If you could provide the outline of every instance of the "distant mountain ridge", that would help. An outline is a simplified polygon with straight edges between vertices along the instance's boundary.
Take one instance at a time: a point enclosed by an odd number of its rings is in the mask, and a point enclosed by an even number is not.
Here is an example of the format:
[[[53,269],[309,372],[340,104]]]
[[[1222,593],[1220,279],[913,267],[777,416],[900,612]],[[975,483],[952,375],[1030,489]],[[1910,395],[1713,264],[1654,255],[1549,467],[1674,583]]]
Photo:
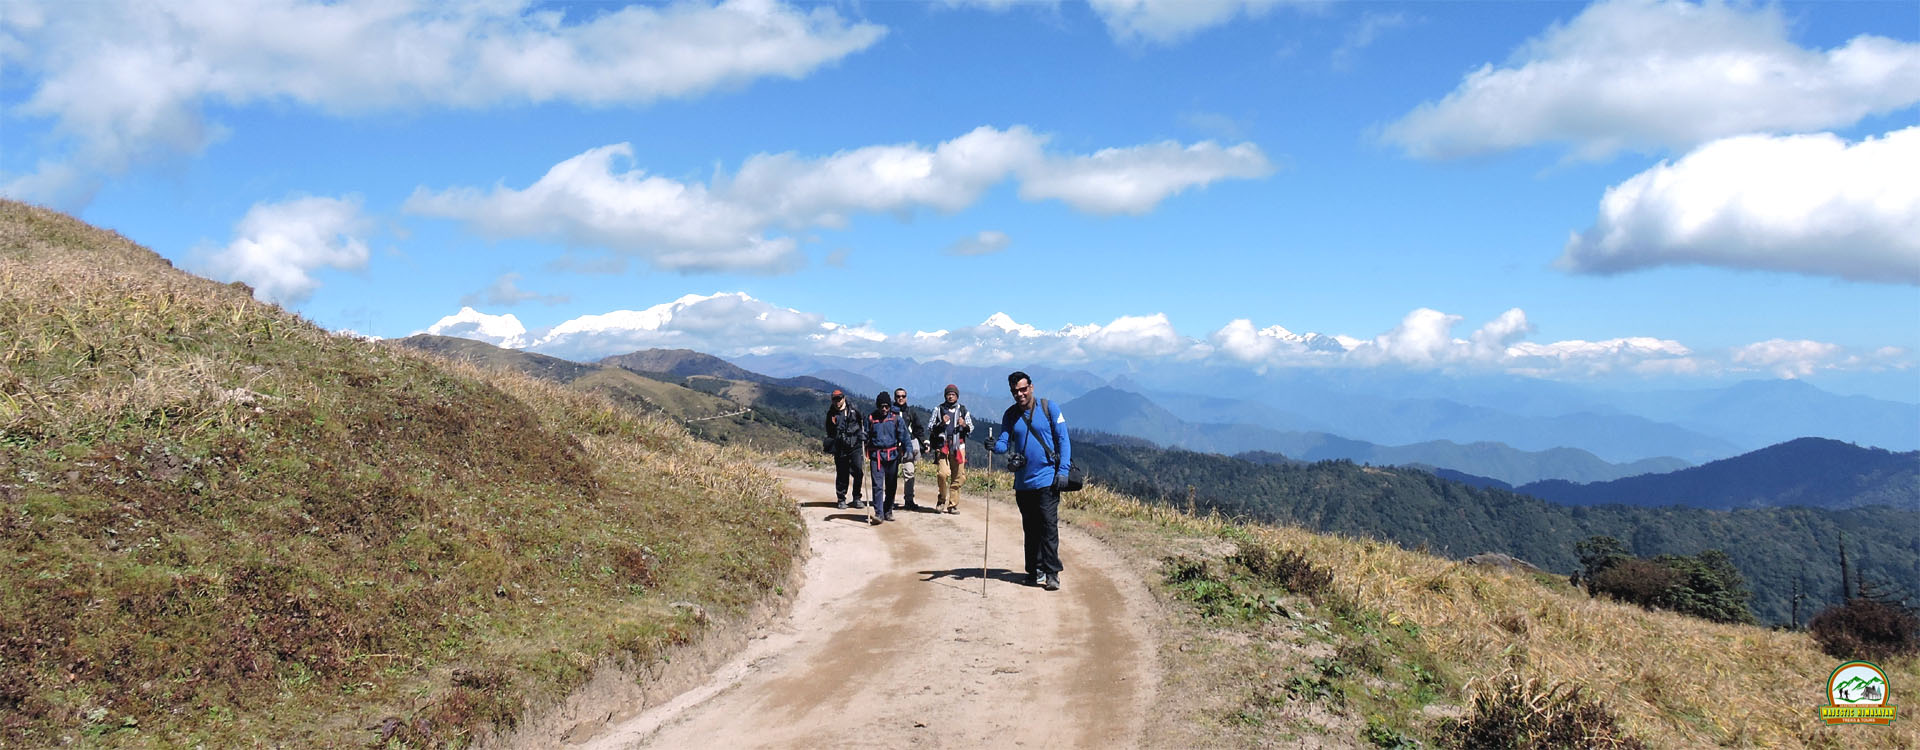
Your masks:
[[[1645,506],[1680,506],[1725,510],[1760,507],[1798,506],[1837,509],[1882,505],[1905,510],[1920,510],[1920,451],[1898,453],[1821,438],[1800,438],[1738,456],[1676,471],[1583,484],[1554,480],[1523,484],[1516,491],[1565,505],[1619,504]]]
[[[819,432],[814,415],[825,413],[825,390],[811,386],[813,379],[790,379],[804,386],[782,385],[783,381],[736,368],[718,359],[683,350],[652,357],[641,351],[627,361],[695,372],[685,377],[638,370],[610,364],[583,364],[516,349],[507,349],[468,339],[420,334],[396,341],[399,345],[490,368],[510,370],[600,396],[639,412],[659,414],[680,422],[695,436],[714,443],[746,442],[750,444],[808,446],[815,444]],[[740,377],[729,378],[707,372],[729,372]]]
[[[1164,446],[1231,455],[1266,451],[1305,461],[1343,459],[1375,464],[1437,466],[1517,484],[1547,478],[1582,478],[1593,481],[1678,469],[1689,464],[1673,458],[1643,460],[1627,464],[1610,463],[1579,449],[1557,448],[1541,451],[1524,451],[1493,442],[1462,444],[1442,440],[1395,446],[1384,446],[1321,432],[1284,431],[1244,424],[1188,422],[1143,395],[1105,386],[1062,405],[1078,426],[1115,434],[1144,438]]]
[[[983,413],[996,413],[1012,402],[1007,390],[1006,376],[1015,370],[1028,372],[1037,388],[1045,397],[1063,401],[1107,384],[1106,379],[1088,372],[1036,366],[1005,366],[987,367],[959,365],[938,359],[924,362],[902,357],[864,358],[780,354],[776,355],[747,355],[730,358],[735,365],[773,375],[810,375],[826,377],[825,373],[838,371],[858,375],[886,389],[902,387],[909,389],[911,403],[924,406],[937,402],[946,384],[954,384],[961,390],[963,402]]]
[[[1478,488],[1413,469],[1361,465],[1348,461],[1293,462],[1265,456],[1265,461],[1143,446],[1133,441],[1109,441],[1092,432],[1075,433],[1075,464],[1083,464],[1095,483],[1138,497],[1175,506],[1293,524],[1314,530],[1381,539],[1455,558],[1495,550],[1563,574],[1579,569],[1575,543],[1600,534],[1624,541],[1636,556],[1693,555],[1707,549],[1725,550],[1751,587],[1753,611],[1766,623],[1791,622],[1793,591],[1812,592],[1813,602],[1825,601],[1839,586],[1832,548],[1843,533],[1866,579],[1884,582],[1920,581],[1920,547],[1914,546],[1914,529],[1920,529],[1920,511],[1874,506],[1840,509],[1773,507],[1725,511],[1683,507],[1652,508],[1614,504],[1574,508],[1507,490]]]
[[[1657,418],[1691,429],[1711,434],[1744,436],[1748,449],[1758,448],[1808,436],[1817,436],[1897,451],[1920,450],[1920,404],[1904,403],[1855,395],[1843,396],[1827,392],[1800,380],[1753,380],[1714,390],[1668,391],[1622,395],[1616,400],[1626,412]]]
[[[1048,397],[1065,403],[1105,385],[1144,395],[1192,423],[1238,423],[1284,432],[1318,432],[1387,447],[1447,440],[1459,444],[1500,443],[1525,452],[1574,447],[1614,465],[1675,457],[1691,465],[1733,456],[1799,437],[1818,436],[1897,450],[1920,450],[1920,404],[1829,393],[1799,380],[1754,380],[1716,388],[1639,391],[1610,390],[1509,374],[1447,375],[1391,368],[1277,368],[1262,370],[1206,363],[1115,360],[1088,361],[1068,370],[1019,363],[981,368],[899,357],[858,358],[789,353],[729,357],[735,365],[774,376],[812,375],[839,382],[862,379],[863,390],[908,387],[915,404],[929,403],[945,383],[959,384],[965,401],[980,408],[1004,406],[1004,374],[1024,368]]]
[[[820,378],[807,376],[776,378],[743,368],[718,357],[687,349],[648,349],[603,358],[597,363],[625,368],[637,372],[682,377],[702,375],[769,385],[802,388],[827,392],[837,388],[836,384]]]

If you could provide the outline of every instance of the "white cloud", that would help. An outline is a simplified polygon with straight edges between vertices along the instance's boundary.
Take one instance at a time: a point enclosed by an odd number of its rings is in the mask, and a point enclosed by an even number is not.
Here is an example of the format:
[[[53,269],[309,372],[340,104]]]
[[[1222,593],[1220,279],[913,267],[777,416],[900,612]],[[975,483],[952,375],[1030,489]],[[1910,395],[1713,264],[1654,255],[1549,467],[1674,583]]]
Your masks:
[[[1680,342],[1649,337],[1625,337],[1599,341],[1567,340],[1543,344],[1521,341],[1513,343],[1505,352],[1502,360],[1509,371],[1521,374],[1543,376],[1565,375],[1588,376],[1624,371],[1646,374],[1689,374],[1709,369],[1708,364],[1694,357],[1694,353]]]
[[[1920,284],[1920,127],[1912,127],[1852,144],[1830,134],[1775,137],[1754,135],[1725,139],[1703,147],[1672,164],[1663,163],[1606,191],[1595,226],[1571,237],[1558,264],[1582,272],[1611,273],[1662,265],[1694,264],[1836,276],[1853,280]]]
[[[1733,361],[1738,364],[1769,371],[1781,378],[1800,378],[1809,376],[1818,370],[1831,368],[1844,354],[1842,347],[1834,344],[1807,340],[1771,339],[1736,349],[1732,355]]]
[[[1113,37],[1124,42],[1141,41],[1160,44],[1178,43],[1205,29],[1229,23],[1242,16],[1254,18],[1264,15],[1283,0],[1090,0],[1090,5],[1102,18]]]
[[[964,256],[992,254],[1004,250],[1010,243],[1010,238],[1005,233],[992,230],[984,230],[973,236],[964,238],[948,246],[945,251],[947,254]]]
[[[569,300],[569,295],[547,295],[520,289],[518,284],[522,276],[518,273],[505,273],[481,292],[464,296],[461,301],[462,306],[486,305],[511,306],[530,301],[540,302],[548,305],[563,303]]]
[[[688,271],[782,267],[797,259],[795,240],[762,236],[769,219],[754,209],[711,195],[706,187],[648,175],[638,170],[614,171],[615,159],[631,160],[632,147],[625,143],[596,148],[557,164],[536,182],[521,191],[497,185],[489,194],[472,188],[457,188],[435,193],[420,188],[404,203],[404,210],[417,214],[461,219],[489,237],[538,237],[586,247],[606,248],[637,255],[662,269]]]
[[[686,96],[766,77],[798,78],[876,43],[886,30],[873,24],[848,22],[826,7],[803,9],[772,0],[728,0],[715,4],[684,2],[658,7],[638,5],[585,14],[585,20],[567,23],[559,11],[537,9],[530,0],[446,4],[424,0],[352,0],[334,3],[287,0],[211,3],[88,0],[84,2],[12,3],[0,17],[0,62],[29,77],[33,93],[14,114],[50,119],[71,153],[6,186],[9,194],[77,188],[47,183],[57,176],[72,184],[172,156],[196,154],[218,138],[222,128],[208,119],[210,106],[243,106],[257,102],[290,102],[339,115],[428,107],[475,108],[559,101],[593,106],[628,105]],[[61,170],[68,159],[84,166],[80,173]]]
[[[1516,343],[1535,330],[1521,308],[1511,308],[1500,316],[1487,324],[1471,336],[1473,357],[1481,359],[1505,354],[1511,345]]]
[[[1106,326],[1093,326],[1084,337],[1083,348],[1093,357],[1153,358],[1174,357],[1194,351],[1196,342],[1179,334],[1173,327],[1163,312],[1147,316],[1122,316]]]
[[[1438,102],[1427,102],[1385,129],[1384,138],[1417,158],[1453,158],[1553,142],[1569,143],[1580,157],[1597,160],[1623,149],[1688,148],[1717,138],[1763,131],[1807,132],[1846,126],[1870,115],[1895,111],[1920,101],[1920,45],[1866,34],[1828,51],[1803,49],[1787,39],[1788,24],[1778,7],[1711,1],[1699,4],[1675,0],[1617,0],[1592,4],[1570,22],[1553,27],[1518,50],[1505,66],[1485,65],[1467,75],[1457,89]]]
[[[1236,319],[1214,332],[1209,339],[1217,351],[1239,361],[1250,363],[1272,363],[1287,362],[1299,364],[1315,361],[1326,363],[1337,361],[1333,358],[1359,346],[1362,342],[1350,338],[1324,335],[1316,333],[1296,334],[1279,325],[1256,329],[1249,319]]]
[[[1160,202],[1191,187],[1200,187],[1222,179],[1252,179],[1270,175],[1273,169],[1261,150],[1250,142],[1224,148],[1208,140],[1187,147],[1171,141],[1122,149],[1107,148],[1089,156],[1049,159],[1026,170],[1020,194],[1029,200],[1055,198],[1086,212],[1102,214],[1145,214]]]
[[[520,348],[527,345],[527,330],[513,314],[493,315],[481,313],[471,307],[463,307],[458,313],[442,318],[423,332],[428,334],[473,339],[504,348]]]
[[[1441,364],[1456,357],[1462,343],[1451,338],[1451,328],[1463,320],[1462,316],[1449,314],[1427,308],[1419,308],[1407,314],[1397,327],[1377,336],[1366,345],[1355,350],[1355,357],[1368,362],[1389,362],[1428,366]]]
[[[790,226],[844,226],[848,213],[904,211],[921,205],[952,213],[973,204],[984,191],[1012,173],[1042,161],[1045,138],[1017,125],[1004,131],[984,126],[930,149],[914,144],[869,146],[811,161],[792,153],[755,155],[743,164],[738,174],[723,185],[731,199]]]
[[[1002,130],[984,126],[931,148],[914,144],[869,146],[811,160],[792,153],[755,155],[734,176],[717,175],[710,185],[679,182],[626,167],[633,149],[625,143],[596,148],[557,164],[528,188],[416,190],[404,206],[410,212],[465,221],[489,237],[536,237],[631,254],[663,269],[689,271],[732,269],[779,272],[799,263],[798,240],[772,231],[845,226],[854,214],[905,213],[923,207],[951,213],[973,205],[988,188],[1011,177],[1023,180],[1021,194],[1032,201],[1056,198],[1084,211],[1144,213],[1173,194],[1220,179],[1260,177],[1271,170],[1259,148],[1249,142],[1225,148],[1207,141],[1190,146],[1169,143],[1101,151],[1091,156],[1049,155],[1043,149],[1046,139],[1021,126]]]
[[[1837,345],[1808,341],[1767,341],[1714,356],[1703,356],[1677,341],[1648,337],[1623,337],[1599,341],[1568,340],[1540,344],[1523,340],[1534,330],[1524,311],[1510,308],[1462,339],[1451,335],[1463,317],[1425,308],[1410,311],[1396,328],[1370,339],[1314,333],[1296,334],[1278,325],[1257,328],[1247,319],[1233,320],[1203,341],[1180,334],[1165,313],[1119,317],[1106,324],[1077,324],[1046,331],[997,312],[978,325],[931,331],[885,332],[869,322],[841,323],[735,292],[687,296],[642,310],[623,310],[571,319],[538,336],[529,336],[515,317],[483,315],[467,308],[438,322],[427,332],[461,336],[582,361],[649,348],[688,348],[723,356],[788,352],[856,357],[906,357],[981,366],[1014,363],[1040,363],[1069,366],[1097,363],[1161,361],[1204,362],[1253,367],[1391,367],[1451,371],[1500,371],[1536,377],[1587,377],[1623,373],[1647,375],[1711,375],[1763,369],[1787,378],[1815,371],[1908,369],[1915,366],[1910,352],[1895,346],[1856,352]]]
[[[321,267],[349,270],[364,268],[370,254],[361,236],[371,224],[361,213],[361,201],[356,195],[344,198],[304,197],[278,203],[255,204],[235,227],[235,239],[225,248],[206,258],[208,274],[221,280],[245,282],[253,288],[257,299],[285,304],[297,303],[308,299],[321,283],[310,274]]]
[[[1386,13],[1367,12],[1363,14],[1359,23],[1332,53],[1332,64],[1337,69],[1345,69],[1351,66],[1354,58],[1362,51],[1369,47],[1387,31],[1403,27],[1409,24],[1410,20],[1404,12]]]
[[[858,334],[827,322],[823,316],[779,307],[740,293],[721,293],[705,296],[689,295],[639,311],[624,310],[566,320],[526,346],[554,356],[586,361],[647,348],[688,348],[711,352],[739,353],[789,345],[804,345],[808,341],[859,338]]]

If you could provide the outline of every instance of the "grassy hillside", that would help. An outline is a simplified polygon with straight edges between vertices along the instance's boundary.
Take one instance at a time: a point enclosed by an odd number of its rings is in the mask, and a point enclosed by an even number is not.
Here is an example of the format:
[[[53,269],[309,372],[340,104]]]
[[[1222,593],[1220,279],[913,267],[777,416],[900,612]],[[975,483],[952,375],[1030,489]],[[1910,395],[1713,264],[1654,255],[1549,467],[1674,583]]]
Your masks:
[[[773,481],[744,454],[699,444],[673,423],[634,415],[608,401],[519,376],[485,372],[391,346],[334,336],[233,286],[193,278],[125,239],[52,212],[0,201],[0,660],[0,746],[254,746],[459,745],[490,724],[507,725],[571,692],[602,664],[646,665],[784,585],[805,533]]]
[[[1472,565],[1374,540],[1308,531],[1294,526],[1237,521],[1128,497],[1099,485],[1065,496],[1062,521],[1094,534],[1134,559],[1173,614],[1162,637],[1162,708],[1145,743],[1157,747],[1489,747],[1488,727],[1518,726],[1527,715],[1601,733],[1558,744],[1537,731],[1532,747],[1763,748],[1876,748],[1920,746],[1920,724],[1902,719],[1890,727],[1826,726],[1816,716],[1828,675],[1841,661],[1826,655],[1804,633],[1719,623],[1587,597],[1560,577]],[[1891,684],[1920,685],[1920,658],[1882,662]],[[1006,473],[981,471],[971,481],[971,492],[1011,496]]]
[[[1727,552],[1753,591],[1752,610],[1764,623],[1788,624],[1792,618],[1795,585],[1809,594],[1801,612],[1803,624],[1813,610],[1835,602],[1840,589],[1836,546],[1843,533],[1856,566],[1875,583],[1902,585],[1920,579],[1920,545],[1915,544],[1920,512],[1882,507],[1830,510],[1794,507],[1722,511],[1675,507],[1647,508],[1622,505],[1568,507],[1509,491],[1474,487],[1416,470],[1338,462],[1306,464],[1261,464],[1215,455],[1086,441],[1075,441],[1075,459],[1107,485],[1137,497],[1185,506],[1190,500],[1199,511],[1302,526],[1314,530],[1376,538],[1457,558],[1488,551],[1510,554],[1564,575],[1579,569],[1574,544],[1595,534],[1620,538],[1639,556],[1692,555],[1713,547]]]
[[[602,364],[583,364],[535,353],[502,348],[474,340],[421,334],[396,341],[402,346],[472,363],[484,368],[506,370],[567,386],[574,390],[603,397],[620,406],[680,423],[696,437],[708,442],[776,449],[817,442],[818,426],[802,423],[782,410],[763,408],[746,410],[761,404],[751,398],[741,398],[719,387],[693,388],[684,378],[634,371],[624,367]],[[744,391],[757,394],[761,386],[743,382]],[[825,394],[816,394],[821,407],[810,412],[824,413]]]

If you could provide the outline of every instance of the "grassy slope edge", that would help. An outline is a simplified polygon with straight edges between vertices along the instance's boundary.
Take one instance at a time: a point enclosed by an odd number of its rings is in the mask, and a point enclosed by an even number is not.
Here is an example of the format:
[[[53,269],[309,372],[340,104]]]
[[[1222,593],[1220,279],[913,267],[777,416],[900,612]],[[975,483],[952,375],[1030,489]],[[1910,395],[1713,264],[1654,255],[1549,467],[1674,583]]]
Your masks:
[[[1559,578],[1469,565],[1375,540],[1316,533],[1290,526],[1239,522],[1121,495],[1098,485],[1065,496],[1062,522],[1089,532],[1128,558],[1171,614],[1162,638],[1163,703],[1152,717],[1144,744],[1153,747],[1459,747],[1463,741],[1444,737],[1446,723],[1467,715],[1476,698],[1524,700],[1517,712],[1550,715],[1549,698],[1577,690],[1580,701],[1595,701],[1618,720],[1617,730],[1651,748],[1740,747],[1784,748],[1920,747],[1920,725],[1903,719],[1892,726],[1826,726],[1815,715],[1836,660],[1823,654],[1806,633],[1712,622],[1588,597]],[[1289,555],[1331,575],[1325,586],[1283,585],[1243,564],[1270,570]],[[969,493],[1011,497],[1007,474],[981,470],[967,480]],[[1883,663],[1891,684],[1920,685],[1920,658]],[[1538,736],[1529,748],[1606,746],[1596,736],[1564,745]],[[818,456],[791,452],[783,462],[831,470]]]
[[[566,698],[601,665],[645,665],[780,589],[804,544],[804,530],[775,482],[742,453],[699,444],[677,426],[526,377],[484,372],[391,346],[332,335],[248,293],[188,275],[126,239],[51,211],[0,201],[0,672],[0,745],[225,746],[460,745]]]

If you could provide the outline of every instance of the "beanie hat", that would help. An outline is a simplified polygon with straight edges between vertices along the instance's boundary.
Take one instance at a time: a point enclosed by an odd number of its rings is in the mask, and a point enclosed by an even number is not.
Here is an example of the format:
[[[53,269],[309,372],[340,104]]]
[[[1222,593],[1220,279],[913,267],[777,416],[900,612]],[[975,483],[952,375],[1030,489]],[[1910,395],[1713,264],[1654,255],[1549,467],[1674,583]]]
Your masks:
[[[876,401],[876,405],[882,407],[891,405],[892,401],[890,393],[883,391],[878,394]]]
[[[944,395],[959,395],[959,390],[955,384],[946,384],[944,391]]]
[[[832,397],[837,399],[843,397],[843,392],[839,389],[834,389],[831,393]]]

